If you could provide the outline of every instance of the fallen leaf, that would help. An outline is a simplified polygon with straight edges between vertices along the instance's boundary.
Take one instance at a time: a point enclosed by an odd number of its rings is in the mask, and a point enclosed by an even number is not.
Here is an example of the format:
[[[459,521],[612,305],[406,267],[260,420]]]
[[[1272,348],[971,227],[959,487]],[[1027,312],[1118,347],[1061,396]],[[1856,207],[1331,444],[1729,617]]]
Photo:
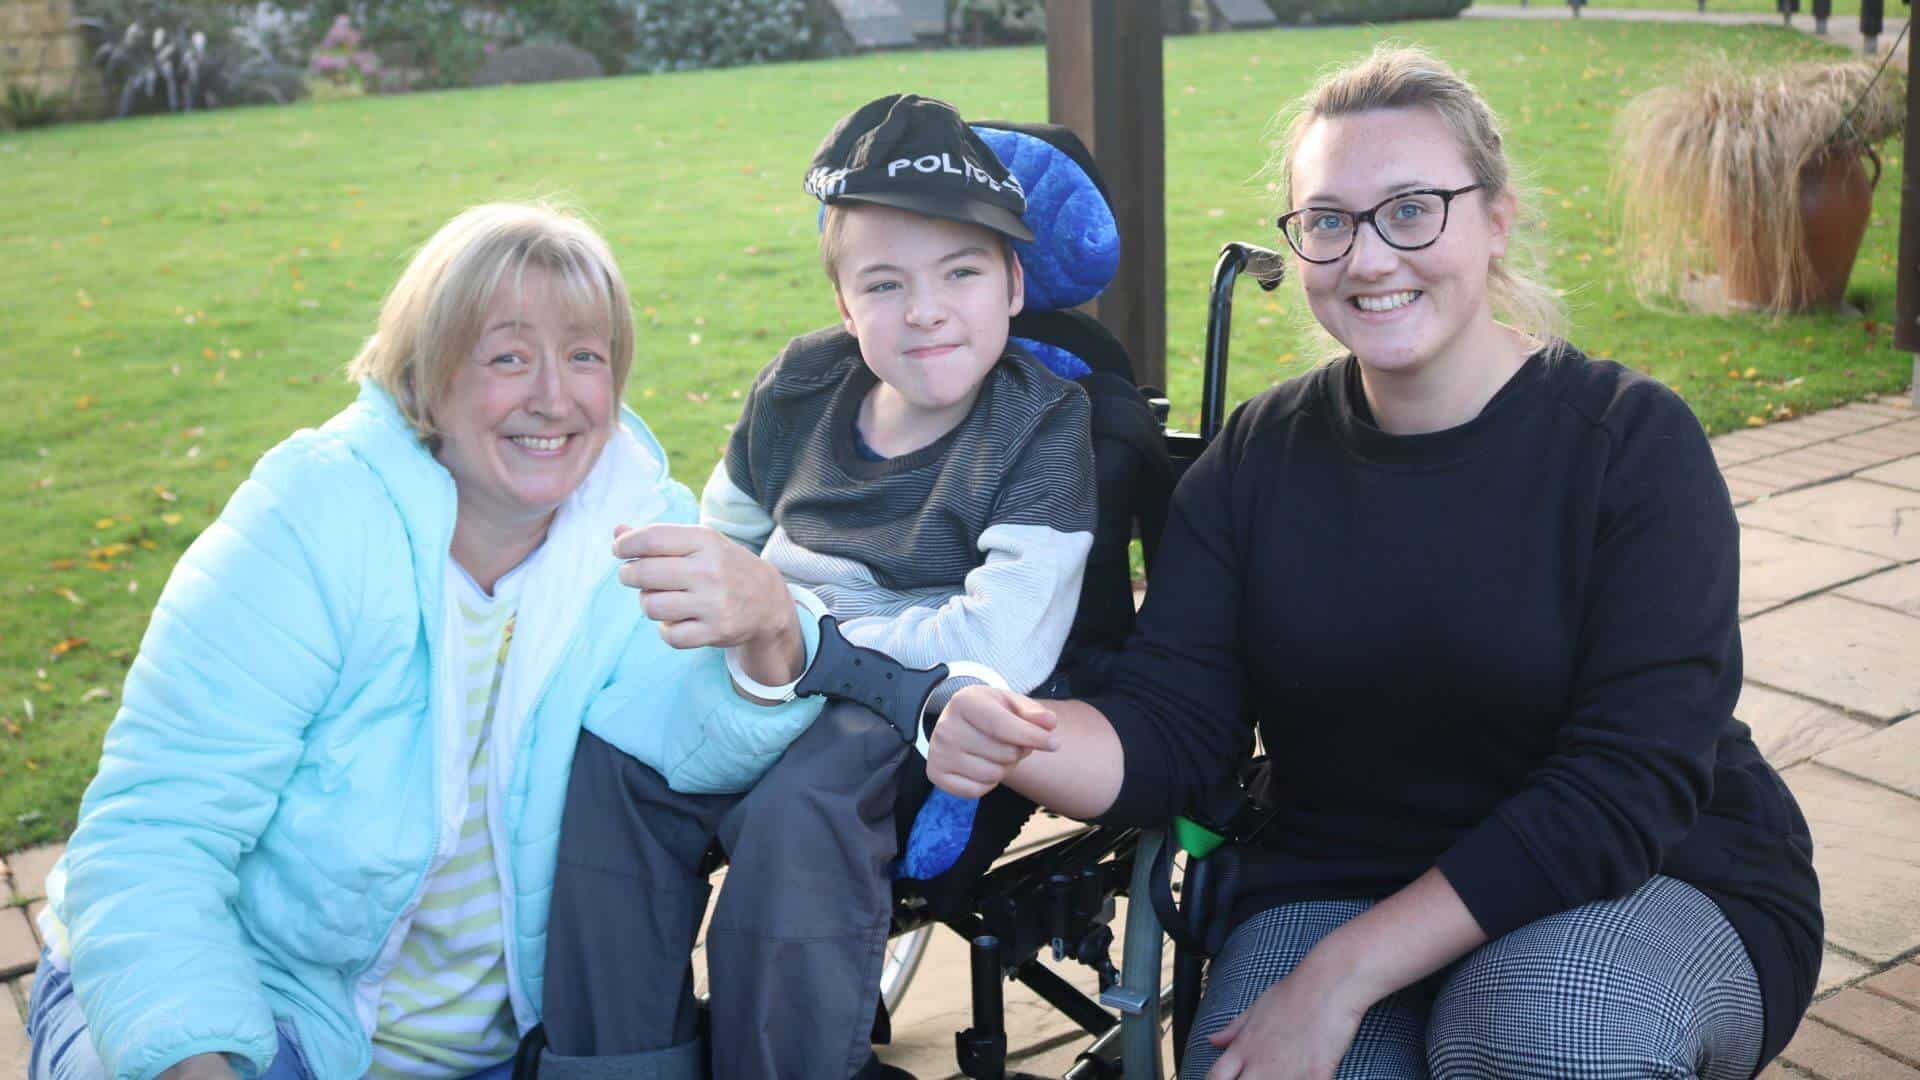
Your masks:
[[[49,564],[50,568],[55,570],[62,571],[73,569],[76,560],[63,558],[52,560]]]
[[[65,586],[56,586],[52,591],[66,599],[73,604],[79,606],[85,606],[86,602],[76,593],[71,589]]]
[[[160,518],[163,523],[170,526],[178,525],[182,521],[182,516],[177,513],[170,512],[161,514]]]
[[[58,658],[73,650],[86,646],[89,642],[87,638],[81,637],[70,637],[59,642],[52,646],[49,651],[50,656]]]
[[[112,527],[114,520],[110,517],[106,517],[95,520],[94,527],[98,530],[104,530]]]
[[[105,686],[96,686],[89,689],[82,694],[80,699],[82,703],[111,698],[111,693]]]
[[[97,402],[97,398],[91,394],[84,394],[75,399],[74,409],[83,411],[90,408]]]

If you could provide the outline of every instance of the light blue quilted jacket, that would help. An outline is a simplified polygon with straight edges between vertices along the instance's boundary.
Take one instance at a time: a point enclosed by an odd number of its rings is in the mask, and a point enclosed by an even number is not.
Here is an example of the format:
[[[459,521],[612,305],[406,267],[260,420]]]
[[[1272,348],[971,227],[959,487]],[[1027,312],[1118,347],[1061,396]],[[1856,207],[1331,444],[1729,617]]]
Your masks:
[[[57,962],[68,966],[93,1037],[112,1076],[142,1080],[197,1052],[238,1054],[244,1072],[265,1069],[276,1048],[275,1018],[291,1021],[316,1076],[355,1077],[365,1072],[378,997],[431,867],[453,850],[466,788],[446,665],[448,551],[456,508],[452,477],[425,451],[385,392],[364,385],[357,401],[318,430],[302,430],[268,453],[177,565],[155,608],[66,853],[50,880],[46,926]],[[666,475],[665,454],[630,411],[596,467],[559,513],[527,573],[496,724],[490,815],[506,925],[511,1002],[522,1032],[538,1021],[556,840],[576,735],[582,723],[690,792],[740,791],[751,785],[818,712],[816,701],[761,708],[733,693],[720,650],[671,650],[614,575],[613,525],[696,519],[693,496]]]

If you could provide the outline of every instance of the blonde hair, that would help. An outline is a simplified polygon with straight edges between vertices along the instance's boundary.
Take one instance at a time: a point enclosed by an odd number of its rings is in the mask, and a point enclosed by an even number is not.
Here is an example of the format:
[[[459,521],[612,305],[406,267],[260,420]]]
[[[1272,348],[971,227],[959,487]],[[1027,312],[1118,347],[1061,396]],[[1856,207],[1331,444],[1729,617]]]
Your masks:
[[[820,254],[826,275],[837,291],[840,287],[838,263],[844,252],[844,236],[846,221],[862,204],[856,202],[828,204],[823,208],[820,236]],[[1013,286],[1013,275],[1017,257],[1011,238],[997,231],[978,226],[995,237],[1007,271],[1010,296]]]
[[[518,284],[528,269],[551,274],[572,317],[606,328],[615,395],[619,401],[634,354],[634,326],[628,290],[606,243],[588,223],[549,203],[501,203],[473,206],[444,225],[417,252],[384,301],[377,328],[347,368],[348,378],[370,380],[386,390],[424,441],[434,442],[440,432],[433,411],[444,399],[454,375],[483,332],[487,306],[503,285]]]
[[[1486,200],[1509,193],[1517,212],[1506,255],[1492,259],[1488,271],[1488,299],[1496,318],[1541,340],[1564,337],[1567,315],[1557,292],[1543,280],[1538,244],[1530,227],[1534,222],[1531,200],[1515,177],[1505,151],[1499,122],[1477,89],[1457,75],[1447,64],[1420,48],[1380,45],[1364,60],[1327,73],[1287,111],[1282,142],[1269,170],[1277,175],[1286,209],[1292,206],[1292,163],[1310,126],[1319,119],[1393,108],[1425,108],[1433,111],[1452,134]]]

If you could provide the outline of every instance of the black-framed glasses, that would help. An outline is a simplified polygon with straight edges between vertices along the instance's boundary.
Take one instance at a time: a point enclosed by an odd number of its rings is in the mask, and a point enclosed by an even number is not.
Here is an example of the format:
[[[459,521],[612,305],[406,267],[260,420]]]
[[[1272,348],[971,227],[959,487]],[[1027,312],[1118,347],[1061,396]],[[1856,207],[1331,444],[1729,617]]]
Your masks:
[[[1422,249],[1435,243],[1445,229],[1452,200],[1484,186],[1477,183],[1455,189],[1419,189],[1398,193],[1367,210],[1356,213],[1333,208],[1310,207],[1294,210],[1278,218],[1276,223],[1294,251],[1306,261],[1318,264],[1337,262],[1351,251],[1362,223],[1371,224],[1383,242],[1396,249],[1406,251]]]

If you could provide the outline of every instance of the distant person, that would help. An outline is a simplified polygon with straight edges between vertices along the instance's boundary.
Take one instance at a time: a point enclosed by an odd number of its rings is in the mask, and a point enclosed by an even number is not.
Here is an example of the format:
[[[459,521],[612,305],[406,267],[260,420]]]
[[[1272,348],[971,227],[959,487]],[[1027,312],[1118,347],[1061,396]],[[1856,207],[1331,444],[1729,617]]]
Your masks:
[[[793,339],[756,379],[729,444],[702,497],[702,520],[751,548],[825,602],[848,639],[914,667],[961,660],[988,665],[1020,691],[1033,691],[1052,673],[1073,622],[1094,524],[1090,405],[1082,388],[1053,374],[1007,336],[1025,295],[1012,240],[1030,240],[1019,183],[950,105],[908,94],[883,97],[850,113],[824,139],[808,173],[807,187],[825,206],[820,248],[843,323]],[[547,973],[549,1046],[540,1078],[702,1076],[708,1062],[697,1031],[688,959],[709,893],[702,857],[717,836],[731,858],[706,940],[713,1076],[728,1078],[891,1076],[870,1048],[891,915],[891,874],[899,848],[895,805],[904,773],[924,765],[888,720],[857,704],[833,704],[746,796],[692,796],[653,766],[583,733],[562,830]],[[974,833],[989,857],[1032,808],[1020,805]],[[772,685],[751,692],[778,701],[792,688]],[[650,577],[628,573],[629,583],[650,591]]]
[[[817,703],[762,704],[741,695],[728,672],[728,654],[744,679],[781,683],[802,670],[807,633],[777,569],[695,521],[694,496],[667,476],[665,453],[620,400],[635,350],[628,292],[603,240],[582,222],[540,206],[495,204],[463,212],[426,243],[387,298],[376,332],[350,367],[360,398],[317,430],[300,431],[268,453],[180,561],[159,599],[66,853],[50,879],[43,954],[30,1001],[31,1080],[408,1077],[505,1077],[521,1036],[540,1019],[548,904],[567,772],[581,723],[617,715],[622,749],[686,785],[746,788],[815,716]],[[648,617],[618,580],[609,546],[617,527],[634,527],[628,547],[672,609]]]
[[[1239,886],[1223,914],[1234,928],[1211,967],[1183,1067],[1185,1077],[1749,1078],[1784,1047],[1810,1001],[1820,963],[1822,922],[1808,830],[1794,800],[1731,712],[1742,686],[1736,517],[1703,431],[1683,401],[1655,380],[1585,355],[1553,335],[1558,305],[1516,262],[1525,235],[1498,125],[1482,97],[1439,61],[1419,50],[1385,49],[1324,79],[1301,102],[1278,161],[1288,205],[1280,223],[1315,318],[1348,355],[1247,401],[1179,484],[1139,624],[1111,694],[1045,704],[981,686],[959,691],[933,731],[928,774],[945,790],[973,797],[1002,784],[1076,818],[1140,825],[1164,823],[1235,770],[1256,727],[1271,762],[1275,819],[1240,849]]]

